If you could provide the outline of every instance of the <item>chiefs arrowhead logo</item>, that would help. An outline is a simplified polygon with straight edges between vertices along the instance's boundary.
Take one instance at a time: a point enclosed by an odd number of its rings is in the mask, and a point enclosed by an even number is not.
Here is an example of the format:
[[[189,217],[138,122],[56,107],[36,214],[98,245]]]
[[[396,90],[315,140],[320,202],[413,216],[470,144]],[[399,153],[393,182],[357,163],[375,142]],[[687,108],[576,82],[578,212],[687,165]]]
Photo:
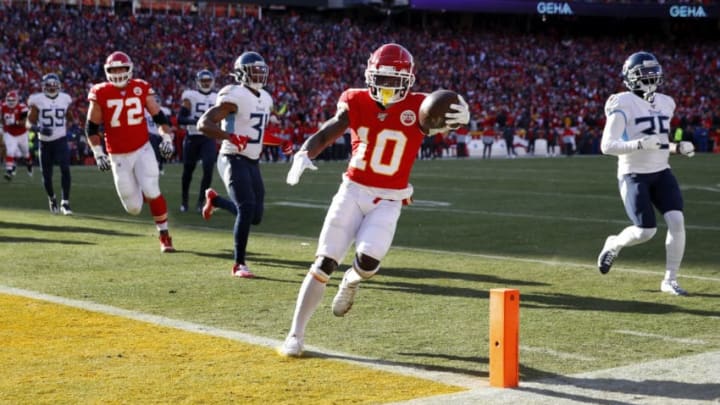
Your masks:
[[[417,119],[415,112],[411,110],[406,110],[401,113],[400,118],[401,123],[406,126],[409,126],[414,125]]]

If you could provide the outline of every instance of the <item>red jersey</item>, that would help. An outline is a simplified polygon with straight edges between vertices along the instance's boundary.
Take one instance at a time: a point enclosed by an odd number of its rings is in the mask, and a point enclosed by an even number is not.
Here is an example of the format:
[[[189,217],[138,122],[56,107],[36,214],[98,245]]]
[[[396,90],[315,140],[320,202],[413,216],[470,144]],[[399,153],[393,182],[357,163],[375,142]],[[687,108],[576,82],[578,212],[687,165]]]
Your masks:
[[[121,88],[115,87],[112,83],[106,82],[94,85],[90,90],[87,100],[98,103],[102,111],[107,153],[129,153],[137,150],[150,140],[145,117],[146,101],[148,96],[156,94],[149,83],[140,79],[130,79],[125,87]]]
[[[349,179],[365,186],[390,189],[403,189],[408,187],[410,173],[426,134],[421,131],[418,121],[419,106],[426,97],[426,93],[409,93],[405,99],[384,109],[371,98],[367,89],[348,89],[341,96],[338,104],[340,108],[347,108],[351,132],[352,156],[346,172]]]
[[[14,108],[10,108],[4,101],[0,105],[0,109],[2,113],[3,127],[3,131],[13,136],[19,136],[24,134],[28,131],[25,126],[25,119],[29,111],[26,104],[18,102]]]

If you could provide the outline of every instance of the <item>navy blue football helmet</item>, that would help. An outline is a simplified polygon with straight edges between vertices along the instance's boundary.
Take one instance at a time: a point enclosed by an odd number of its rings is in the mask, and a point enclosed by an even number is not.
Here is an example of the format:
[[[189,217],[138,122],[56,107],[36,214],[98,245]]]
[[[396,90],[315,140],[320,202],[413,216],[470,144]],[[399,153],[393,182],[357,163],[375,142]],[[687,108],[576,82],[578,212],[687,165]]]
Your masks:
[[[256,90],[262,89],[265,85],[267,81],[269,70],[269,68],[262,56],[261,56],[256,52],[248,51],[250,52],[245,52],[238,57],[234,63],[232,75],[235,77],[236,81]]]
[[[52,98],[56,97],[60,90],[61,86],[60,78],[57,74],[52,73],[42,76],[42,90],[45,95]]]
[[[206,69],[199,71],[196,75],[196,83],[198,88],[201,92],[208,93],[212,91],[215,82],[215,78],[214,74],[210,71]]]
[[[657,59],[652,53],[642,51],[634,53],[628,57],[623,66],[622,73],[624,83],[629,90],[642,95],[645,100],[652,101],[657,87],[663,83],[663,73],[662,68]]]

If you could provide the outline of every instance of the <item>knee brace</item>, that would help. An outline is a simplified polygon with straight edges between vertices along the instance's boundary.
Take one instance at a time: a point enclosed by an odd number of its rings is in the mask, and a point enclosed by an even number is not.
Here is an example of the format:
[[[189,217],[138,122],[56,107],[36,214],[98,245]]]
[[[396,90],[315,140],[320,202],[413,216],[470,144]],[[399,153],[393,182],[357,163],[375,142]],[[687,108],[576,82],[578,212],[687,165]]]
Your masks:
[[[380,261],[370,256],[366,255],[362,253],[357,253],[353,265],[354,269],[362,279],[368,279],[372,277],[379,269]]]
[[[313,267],[322,270],[326,275],[330,276],[338,267],[338,263],[334,259],[322,256],[318,256],[314,262]]]

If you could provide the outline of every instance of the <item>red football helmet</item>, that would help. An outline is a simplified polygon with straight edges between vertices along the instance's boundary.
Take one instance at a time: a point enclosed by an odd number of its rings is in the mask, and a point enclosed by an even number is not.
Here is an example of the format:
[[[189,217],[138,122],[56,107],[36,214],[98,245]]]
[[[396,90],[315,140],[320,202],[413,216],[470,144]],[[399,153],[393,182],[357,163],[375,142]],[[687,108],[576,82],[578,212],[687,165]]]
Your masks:
[[[382,104],[387,105],[403,100],[406,96],[410,88],[415,82],[413,58],[409,51],[401,45],[390,43],[382,46],[372,53],[368,61],[365,73],[366,83],[369,88],[371,97]]]
[[[14,108],[18,103],[20,98],[17,90],[12,90],[7,93],[5,100],[6,105],[10,108]]]
[[[104,68],[107,80],[112,83],[117,87],[124,87],[132,77],[133,69],[133,63],[129,56],[123,52],[117,51],[109,55],[105,61]],[[109,70],[113,70],[116,68],[126,68],[126,70],[118,72],[112,72]]]

